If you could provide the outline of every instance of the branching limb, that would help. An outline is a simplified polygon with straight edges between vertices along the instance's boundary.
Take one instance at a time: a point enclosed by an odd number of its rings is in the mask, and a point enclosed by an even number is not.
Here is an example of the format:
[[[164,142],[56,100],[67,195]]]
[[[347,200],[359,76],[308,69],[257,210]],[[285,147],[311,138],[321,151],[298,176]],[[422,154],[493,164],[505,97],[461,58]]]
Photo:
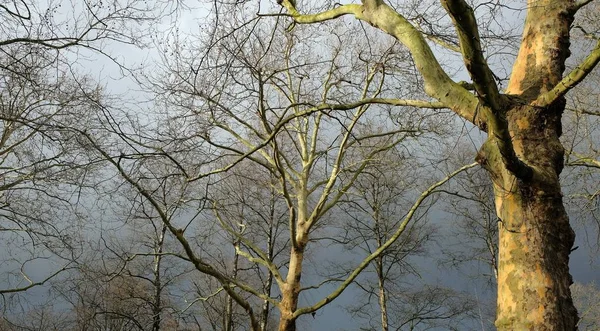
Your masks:
[[[444,8],[451,17],[459,37],[461,51],[465,65],[473,81],[474,86],[480,97],[495,110],[500,109],[500,94],[492,72],[484,58],[481,46],[477,23],[473,9],[463,0],[442,0],[442,4]]]
[[[349,146],[349,140],[353,134],[353,129],[361,118],[369,108],[369,104],[359,107],[356,111],[351,122],[347,128],[339,145],[339,150],[332,167],[332,169],[321,194],[320,198],[308,219],[306,228],[307,232],[318,220],[322,214],[322,210],[330,197],[331,192],[338,179],[338,175],[342,170],[342,161],[344,160],[347,149]],[[373,70],[368,75],[361,97],[366,98],[371,83],[375,77],[377,71]],[[379,85],[376,92],[372,95],[377,96],[381,92],[382,80]]]
[[[381,1],[371,1],[365,0],[363,5],[354,4],[344,5],[316,14],[300,14],[289,0],[283,0],[282,4],[296,23],[307,24],[327,21],[345,15],[352,15],[358,19],[366,22],[392,36],[409,49],[415,64],[422,76],[425,83],[425,92],[430,96],[436,99],[462,117],[481,128],[485,126],[484,121],[475,112],[478,100],[474,95],[450,79],[436,58],[422,33],[404,17],[391,7]]]
[[[44,279],[38,282],[34,282],[22,272],[23,276],[29,283],[28,285],[21,287],[9,289],[0,289],[0,295],[14,293],[23,292],[28,290],[34,287],[43,285],[50,280],[55,277],[59,274],[64,271],[68,269],[68,264],[67,264]]]
[[[207,301],[216,296],[221,292],[223,291],[223,287],[221,287],[218,289],[213,293],[205,297],[200,297],[196,298],[189,303],[185,308],[178,312],[181,314],[185,313],[188,310],[197,302],[202,301]]]
[[[434,34],[427,33],[421,26],[420,24],[416,23],[414,23],[416,27],[425,37],[425,38],[434,43],[444,48],[452,51],[458,53],[462,52],[461,51],[459,46],[452,42],[445,40]]]
[[[534,104],[537,106],[544,107],[549,105],[566,94],[570,90],[579,84],[596,66],[600,61],[600,42],[599,40],[595,47],[589,55],[585,58],[581,64],[574,69],[566,76],[551,90],[539,96]]]
[[[569,153],[577,157],[579,159],[567,163],[567,165],[572,166],[578,166],[585,167],[596,168],[600,169],[600,161],[595,159],[591,157],[587,157],[578,153],[574,152]]]
[[[284,281],[276,266],[271,262],[266,253],[262,251],[259,247],[255,245],[249,240],[241,234],[236,231],[223,220],[218,211],[218,208],[214,208],[215,214],[218,220],[221,225],[226,231],[237,239],[242,243],[247,246],[254,252],[259,256],[257,257],[251,256],[249,253],[245,252],[237,245],[235,247],[236,253],[244,257],[250,261],[254,263],[261,264],[268,268],[268,269],[281,287]]]
[[[448,176],[434,184],[421,194],[402,221],[395,233],[382,245],[360,263],[356,269],[350,274],[346,280],[339,285],[337,289],[321,300],[314,305],[309,307],[300,308],[293,313],[294,317],[298,317],[304,314],[311,313],[321,308],[332,301],[340,295],[373,260],[379,256],[401,236],[412,219],[417,210],[430,195],[436,191],[436,189],[460,173],[466,170],[474,167],[478,165],[478,163],[472,163],[462,167],[448,175]]]

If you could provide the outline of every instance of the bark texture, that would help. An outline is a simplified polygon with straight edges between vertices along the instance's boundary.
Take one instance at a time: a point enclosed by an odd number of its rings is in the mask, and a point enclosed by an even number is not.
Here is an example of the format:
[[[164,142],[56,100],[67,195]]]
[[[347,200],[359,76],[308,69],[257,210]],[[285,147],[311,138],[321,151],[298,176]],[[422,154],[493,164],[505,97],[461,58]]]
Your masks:
[[[507,111],[507,121],[515,152],[520,159],[533,168],[536,174],[529,180],[520,179],[507,169],[501,160],[501,156],[492,139],[485,144],[480,152],[479,161],[489,170],[494,182],[496,205],[499,222],[498,299],[496,327],[500,330],[575,330],[577,321],[577,314],[570,297],[569,286],[573,282],[568,269],[569,255],[575,236],[563,205],[559,176],[563,162],[563,149],[558,139],[560,134],[560,115],[565,103],[560,103],[543,109],[527,106],[515,106]]]
[[[561,82],[566,59],[569,55],[569,31],[573,18],[572,3],[568,1],[546,0],[542,1],[530,1],[520,50],[514,66],[507,92],[518,97],[510,97],[504,109],[496,112],[497,120],[506,124],[514,153],[531,171],[518,173],[503,159],[505,151],[495,147],[495,132],[491,131],[489,140],[482,148],[479,156],[482,163],[490,172],[494,183],[496,206],[499,222],[498,294],[496,327],[500,330],[575,330],[578,321],[577,312],[572,303],[569,287],[573,281],[569,271],[569,255],[575,236],[564,208],[559,178],[563,165],[564,150],[559,140],[561,133],[561,118],[565,105],[564,99],[558,98],[548,105],[538,106],[535,101]]]

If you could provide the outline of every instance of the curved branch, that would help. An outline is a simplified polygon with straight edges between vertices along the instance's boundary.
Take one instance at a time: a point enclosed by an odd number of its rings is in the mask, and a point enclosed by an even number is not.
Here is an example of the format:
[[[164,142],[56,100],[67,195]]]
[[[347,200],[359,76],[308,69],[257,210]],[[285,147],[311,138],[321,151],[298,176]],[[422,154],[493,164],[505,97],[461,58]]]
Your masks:
[[[589,55],[583,60],[581,64],[574,69],[566,76],[551,90],[539,96],[535,102],[534,105],[542,107],[548,106],[558,99],[562,97],[570,90],[579,84],[596,66],[600,61],[600,42],[599,40],[595,47]]]
[[[55,277],[60,273],[66,270],[67,270],[68,264],[55,272],[44,279],[38,282],[32,282],[29,278],[25,276],[25,278],[29,281],[29,285],[24,286],[22,287],[10,289],[4,289],[0,290],[0,295],[13,293],[22,292],[26,291],[34,287],[43,285],[50,280]]]
[[[17,18],[25,20],[30,20],[31,18],[31,12],[29,7],[25,1],[21,0],[21,2],[24,6],[27,11],[27,15],[25,15],[21,14],[16,3],[15,4],[14,3],[16,12],[11,10],[6,6],[2,4],[0,4],[0,8],[5,10],[8,14]]]
[[[478,117],[476,112],[477,100],[475,96],[451,79],[440,65],[422,33],[404,17],[391,7],[380,0],[365,0],[364,5],[352,4],[340,6],[317,14],[300,14],[289,0],[284,0],[282,3],[296,23],[303,24],[317,23],[334,19],[344,15],[352,15],[358,19],[364,21],[390,35],[394,37],[409,49],[415,64],[422,76],[425,84],[425,92],[455,112],[460,116],[481,128],[485,126],[484,120]]]
[[[497,84],[494,79],[494,75],[484,58],[481,46],[477,23],[473,9],[463,0],[442,0],[442,5],[451,18],[457,31],[459,38],[461,51],[465,65],[473,81],[476,90],[481,98],[495,110],[500,109],[500,96]]]

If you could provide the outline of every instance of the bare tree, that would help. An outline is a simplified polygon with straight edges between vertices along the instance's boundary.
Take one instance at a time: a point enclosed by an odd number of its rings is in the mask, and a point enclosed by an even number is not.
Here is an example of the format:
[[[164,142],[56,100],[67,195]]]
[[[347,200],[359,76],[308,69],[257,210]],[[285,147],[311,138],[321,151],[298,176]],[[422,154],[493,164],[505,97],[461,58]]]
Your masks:
[[[501,90],[484,51],[489,51],[482,42],[483,21],[486,14],[486,2],[474,7],[462,0],[440,1],[456,32],[452,37],[460,44],[459,54],[473,83],[467,86],[453,80],[438,59],[415,21],[402,6],[395,7],[381,0],[364,1],[360,4],[333,5],[319,10],[315,13],[307,13],[293,1],[283,0],[281,4],[285,10],[285,15],[297,24],[316,24],[348,16],[366,22],[399,41],[408,49],[424,82],[424,90],[429,96],[488,134],[488,138],[479,151],[477,160],[489,173],[493,181],[497,214],[500,219],[498,269],[498,311],[496,325],[499,330],[530,329],[575,329],[578,317],[570,296],[569,287],[572,281],[568,268],[569,254],[575,238],[563,204],[559,176],[563,168],[564,149],[559,140],[562,133],[561,116],[565,106],[564,95],[584,79],[600,60],[600,43],[596,45],[586,58],[576,68],[563,76],[566,59],[569,55],[569,36],[575,13],[592,1],[528,1],[522,38],[505,93]],[[512,23],[499,21],[496,26],[501,30]],[[491,6],[491,14],[498,18],[499,7]]]
[[[413,262],[414,257],[428,255],[428,246],[436,234],[432,227],[436,225],[426,223],[426,212],[421,212],[393,245],[389,247],[373,260],[372,264],[355,283],[361,291],[350,308],[350,312],[356,317],[367,319],[371,330],[377,325],[382,331],[406,328],[419,329],[425,326],[431,327],[458,327],[474,308],[472,301],[467,296],[443,287],[429,285],[420,280],[420,270]],[[402,219],[401,217],[409,208],[414,195],[421,190],[422,181],[429,176],[424,173],[432,168],[425,165],[418,167],[399,151],[391,151],[371,160],[372,164],[366,169],[350,190],[350,199],[339,207],[348,215],[339,222],[343,236],[339,240],[347,245],[347,249],[371,254],[385,244],[394,233]],[[372,302],[376,297],[378,305],[377,314],[373,315]],[[343,264],[334,264],[335,269],[344,270]]]
[[[84,180],[94,169],[95,160],[87,155],[75,144],[68,142],[74,136],[61,128],[75,122],[85,125],[85,118],[89,113],[90,106],[86,93],[94,93],[96,87],[84,78],[77,81],[67,72],[52,67],[57,57],[39,46],[21,46],[5,49],[0,56],[0,61],[18,58],[18,62],[0,68],[0,121],[2,125],[0,143],[0,235],[6,246],[3,258],[5,279],[0,290],[1,294],[14,294],[45,283],[69,267],[74,259],[81,253],[78,226],[85,214],[77,205],[82,193],[90,189]],[[47,263],[49,267],[34,277],[31,272]]]
[[[252,163],[246,161],[241,163],[221,179],[214,191],[210,193],[214,202],[214,212],[219,221],[226,223],[228,227],[237,229],[253,242],[259,243],[266,254],[267,259],[281,268],[284,262],[280,257],[284,251],[288,249],[289,239],[286,235],[288,209],[283,198],[277,192],[278,179],[270,172],[262,168],[255,168]],[[238,261],[240,256],[236,254],[233,258],[234,269],[233,276],[251,283],[254,278],[254,286],[259,287],[266,296],[273,297],[274,274],[267,268]],[[268,300],[264,300],[260,309],[260,331],[268,330],[271,315],[272,305]],[[233,302],[231,297],[227,297],[226,315],[228,323],[223,329],[232,329],[232,318]],[[238,237],[234,236],[230,239],[234,249],[247,249]]]
[[[80,70],[78,60],[89,54],[102,54],[120,66],[120,62],[107,51],[107,42],[143,46],[147,32],[142,23],[161,17],[165,12],[157,11],[155,6],[162,3],[162,9],[172,8],[170,4],[158,2],[141,4],[134,1],[85,1],[78,3],[67,1],[44,2],[23,0],[11,0],[0,3],[0,234],[5,254],[2,258],[4,268],[0,293],[4,298],[17,297],[19,293],[44,284],[64,274],[81,253],[81,228],[86,215],[83,201],[89,192],[93,194],[93,186],[89,183],[97,161],[71,141],[77,138],[65,128],[76,125],[83,129],[89,122],[90,111],[94,106],[88,96],[98,94],[101,88]]]
[[[152,87],[157,88],[158,104],[165,107],[147,122],[125,112],[121,117],[113,107],[103,107],[98,132],[74,130],[101,157],[148,203],[180,245],[181,251],[177,256],[193,265],[196,270],[213,278],[220,286],[204,293],[198,301],[203,301],[223,291],[245,312],[252,330],[261,329],[261,318],[254,312],[258,301],[264,314],[265,300],[278,309],[280,330],[294,330],[299,316],[313,313],[338,297],[372,261],[389,248],[402,234],[423,202],[440,186],[458,173],[475,166],[470,164],[448,174],[418,195],[394,230],[378,249],[361,257],[362,261],[343,277],[305,285],[302,280],[307,249],[327,227],[327,215],[346,195],[373,160],[405,143],[427,134],[443,120],[438,116],[431,116],[434,111],[411,108],[412,121],[396,124],[389,104],[438,109],[437,103],[380,98],[384,82],[394,78],[410,61],[394,41],[386,45],[373,45],[359,60],[347,62],[346,56],[339,51],[344,43],[351,42],[349,31],[341,33],[331,40],[333,47],[315,56],[312,45],[293,33],[284,33],[282,25],[272,25],[266,20],[258,20],[207,43],[201,58],[192,55],[198,51],[178,43],[165,59],[166,71]],[[267,183],[285,203],[289,251],[279,256],[269,253],[269,246],[251,229],[261,224],[216,200],[215,216],[210,217],[201,212],[202,203],[214,187],[227,179],[227,173],[244,162],[263,169],[270,179]],[[245,279],[239,271],[247,266],[255,270],[266,270],[278,289],[274,292]],[[299,306],[301,293],[334,283],[336,288],[320,300],[303,307]],[[235,246],[235,256],[218,245],[205,244],[222,239]],[[377,131],[368,130],[370,121],[381,121]],[[188,211],[175,218],[172,213],[175,209]],[[230,314],[226,314],[224,326],[231,327]],[[347,157],[360,150],[363,158]],[[165,200],[164,184],[172,194]],[[225,303],[225,310],[233,311],[230,303]],[[405,87],[408,94],[413,85],[409,84]],[[108,139],[98,139],[104,132]]]

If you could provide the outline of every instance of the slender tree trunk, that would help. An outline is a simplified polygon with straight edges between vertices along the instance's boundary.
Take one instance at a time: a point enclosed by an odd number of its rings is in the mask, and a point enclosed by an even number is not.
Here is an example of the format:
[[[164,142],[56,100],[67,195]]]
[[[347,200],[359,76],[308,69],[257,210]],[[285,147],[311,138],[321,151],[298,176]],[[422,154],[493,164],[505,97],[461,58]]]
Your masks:
[[[575,236],[563,205],[559,176],[563,166],[563,148],[559,141],[561,130],[560,120],[564,102],[544,108],[516,105],[507,111],[506,118],[516,154],[536,171],[531,179],[517,179],[504,166],[491,140],[484,144],[478,158],[490,172],[494,182],[496,206],[499,222],[498,294],[496,327],[501,330],[576,330],[577,314],[571,299],[569,287],[572,282],[568,267],[570,250],[574,242]]]
[[[382,259],[383,258],[379,257],[377,263],[378,273],[379,299],[380,311],[381,315],[382,331],[388,331],[388,324],[387,303],[387,296],[385,288],[385,278],[383,275],[383,264]]]
[[[159,331],[161,327],[162,314],[162,299],[161,301],[162,291],[161,266],[162,259],[163,245],[166,231],[167,227],[163,225],[161,231],[160,235],[156,244],[155,251],[156,254],[154,258],[154,286],[155,294],[154,292],[153,313],[153,324],[152,331]]]
[[[233,331],[233,299],[229,294],[226,299],[226,309],[224,319],[224,331]],[[235,253],[233,264],[233,271],[232,275],[233,279],[237,279],[239,259],[239,255]],[[235,246],[240,245],[240,241],[238,239],[235,243]]]
[[[261,312],[260,331],[265,331],[267,330],[269,314],[269,307],[270,309],[269,301],[265,300],[261,308]],[[269,275],[266,282],[265,287],[265,294],[268,296],[272,295],[271,294],[271,290],[273,279],[272,273],[269,272]]]
[[[274,189],[272,189],[271,196],[270,210],[270,214],[269,221],[271,222],[269,225],[269,230],[267,239],[268,259],[273,262],[274,256],[274,244],[275,240],[274,236],[275,212],[275,199],[274,201],[275,194]],[[266,331],[268,325],[269,311],[270,305],[268,300],[264,300],[261,310],[260,331]],[[270,297],[271,295],[271,290],[273,282],[273,273],[270,271],[268,271],[268,276],[265,284],[263,290],[266,295]]]
[[[375,262],[376,270],[378,278],[379,296],[379,300],[381,323],[382,331],[387,331],[388,329],[387,299],[386,294],[385,285],[384,264],[384,255],[377,257]],[[380,217],[379,206],[377,203],[374,208],[373,218],[374,222],[374,228],[376,236],[377,242],[377,247],[381,247],[385,241],[385,239],[382,233],[380,226],[381,222]]]

